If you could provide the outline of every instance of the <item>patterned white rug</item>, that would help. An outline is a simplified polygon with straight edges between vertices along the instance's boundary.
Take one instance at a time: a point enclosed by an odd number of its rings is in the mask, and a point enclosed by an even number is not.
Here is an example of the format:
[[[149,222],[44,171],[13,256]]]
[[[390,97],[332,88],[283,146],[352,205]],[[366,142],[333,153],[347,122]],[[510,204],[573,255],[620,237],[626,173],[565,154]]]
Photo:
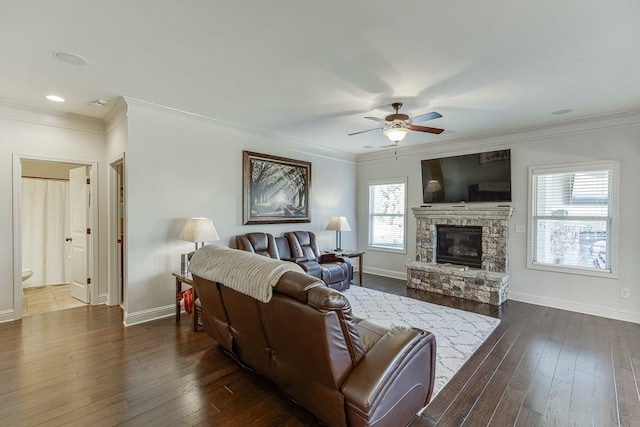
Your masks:
[[[351,304],[353,314],[358,317],[373,320],[382,325],[389,327],[393,325],[407,325],[429,331],[436,336],[436,373],[432,400],[499,324],[500,320],[486,316],[437,305],[405,297],[399,296],[357,286],[352,286],[347,290],[343,292]]]

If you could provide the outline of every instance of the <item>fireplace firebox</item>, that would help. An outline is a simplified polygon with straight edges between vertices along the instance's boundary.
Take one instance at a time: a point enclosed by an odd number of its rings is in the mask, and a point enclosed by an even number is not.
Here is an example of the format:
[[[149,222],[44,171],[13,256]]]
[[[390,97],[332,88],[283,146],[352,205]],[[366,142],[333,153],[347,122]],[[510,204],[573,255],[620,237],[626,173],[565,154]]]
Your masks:
[[[476,226],[437,225],[436,263],[449,263],[468,266],[474,268],[482,268],[482,226]]]

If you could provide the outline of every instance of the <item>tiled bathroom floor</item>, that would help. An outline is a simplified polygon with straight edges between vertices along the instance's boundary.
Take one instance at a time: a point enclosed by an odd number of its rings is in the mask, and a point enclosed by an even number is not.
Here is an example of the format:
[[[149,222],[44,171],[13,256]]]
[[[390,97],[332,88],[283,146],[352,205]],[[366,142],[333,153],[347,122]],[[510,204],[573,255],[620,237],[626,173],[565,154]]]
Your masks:
[[[70,296],[70,284],[56,285],[37,287],[23,288],[23,294],[22,315],[25,316],[41,313],[56,311],[86,305],[82,302]]]

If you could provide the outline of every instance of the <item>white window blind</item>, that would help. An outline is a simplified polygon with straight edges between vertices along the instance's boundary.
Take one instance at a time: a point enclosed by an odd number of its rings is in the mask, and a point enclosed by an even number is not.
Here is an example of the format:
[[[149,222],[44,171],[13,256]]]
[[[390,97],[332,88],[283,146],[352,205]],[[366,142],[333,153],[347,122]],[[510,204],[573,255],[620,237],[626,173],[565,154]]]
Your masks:
[[[406,184],[404,179],[373,183],[369,184],[369,247],[403,251],[405,250],[405,210]]]
[[[540,267],[549,266],[553,267],[605,273],[612,273],[612,267],[613,177],[614,170],[613,163],[588,165],[549,169],[531,169],[532,196],[531,253],[530,265]]]

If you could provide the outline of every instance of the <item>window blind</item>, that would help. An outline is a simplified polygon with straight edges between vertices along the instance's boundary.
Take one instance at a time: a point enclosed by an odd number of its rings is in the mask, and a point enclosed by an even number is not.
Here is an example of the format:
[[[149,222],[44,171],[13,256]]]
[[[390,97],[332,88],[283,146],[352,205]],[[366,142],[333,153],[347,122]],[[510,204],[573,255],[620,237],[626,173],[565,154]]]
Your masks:
[[[393,249],[404,250],[405,242],[405,182],[393,182],[395,183],[373,184],[369,186],[370,209],[369,207],[369,246]]]
[[[568,168],[551,172],[544,170],[533,170],[532,175],[533,212],[532,235],[532,263],[543,264],[573,268],[611,272],[612,179],[613,167],[599,166],[590,168]]]

